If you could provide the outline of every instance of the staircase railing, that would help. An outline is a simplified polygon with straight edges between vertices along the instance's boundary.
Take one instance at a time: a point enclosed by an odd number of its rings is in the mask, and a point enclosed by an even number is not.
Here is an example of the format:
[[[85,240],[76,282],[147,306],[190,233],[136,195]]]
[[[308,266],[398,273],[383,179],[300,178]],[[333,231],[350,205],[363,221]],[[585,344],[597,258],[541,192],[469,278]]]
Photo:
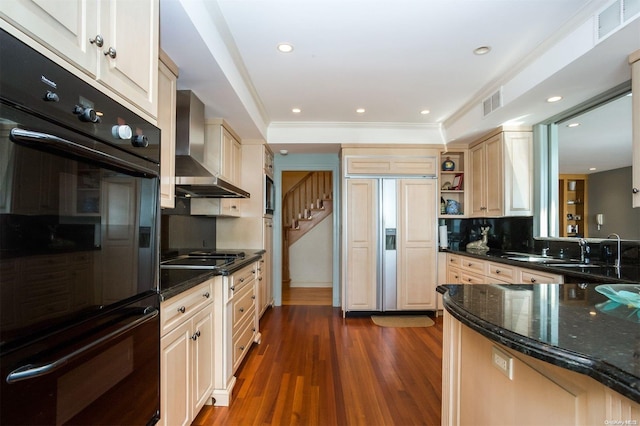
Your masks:
[[[307,174],[284,195],[282,206],[283,211],[282,215],[283,223],[283,227],[296,227],[298,220],[307,218],[313,209],[320,208],[325,199],[332,199],[332,175],[331,171],[314,171]]]

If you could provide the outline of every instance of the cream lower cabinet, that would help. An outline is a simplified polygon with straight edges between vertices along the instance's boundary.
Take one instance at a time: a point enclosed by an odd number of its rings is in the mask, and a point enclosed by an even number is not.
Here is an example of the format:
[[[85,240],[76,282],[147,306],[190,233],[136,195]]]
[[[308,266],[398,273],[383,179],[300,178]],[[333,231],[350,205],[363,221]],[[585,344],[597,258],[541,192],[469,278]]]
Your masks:
[[[395,298],[395,310],[421,310],[436,309],[436,297],[435,288],[436,278],[437,241],[435,224],[437,187],[434,179],[393,179],[396,190],[396,204],[390,207],[397,214],[397,228],[395,242],[397,249],[397,265],[395,277],[397,285],[395,294],[385,296]],[[378,283],[382,278],[381,265],[377,262],[381,255],[381,232],[379,199],[381,179],[373,179],[349,178],[345,183],[346,252],[345,267],[345,310],[350,311],[380,310],[379,302],[382,295],[379,292]]]
[[[214,365],[214,331],[213,280],[209,280],[161,304],[161,415],[160,424],[168,426],[190,425],[204,404],[210,403],[213,389]]]
[[[475,217],[528,216],[533,215],[533,139],[531,131],[507,131],[503,129],[499,129],[486,135],[478,141],[471,144],[469,153],[470,159],[471,181],[470,204],[470,216]]]
[[[215,367],[213,396],[215,400],[215,405],[228,406],[231,402],[233,389],[236,379],[234,375],[237,369],[247,354],[254,342],[259,343],[260,339],[256,306],[256,289],[257,261],[227,276],[219,276],[215,278],[214,292],[215,306],[215,350],[214,363]]]
[[[449,284],[488,284],[492,283],[503,284],[539,284],[564,283],[563,275],[554,274],[542,271],[529,269],[501,263],[482,260],[472,257],[457,254],[447,253],[447,279]]]
[[[157,112],[157,89],[159,34],[159,2],[155,0],[143,0],[131,1],[121,0],[101,1],[67,0],[63,1],[5,0],[0,9],[0,17],[16,26],[25,34],[75,66],[82,73],[125,98],[155,119]]]

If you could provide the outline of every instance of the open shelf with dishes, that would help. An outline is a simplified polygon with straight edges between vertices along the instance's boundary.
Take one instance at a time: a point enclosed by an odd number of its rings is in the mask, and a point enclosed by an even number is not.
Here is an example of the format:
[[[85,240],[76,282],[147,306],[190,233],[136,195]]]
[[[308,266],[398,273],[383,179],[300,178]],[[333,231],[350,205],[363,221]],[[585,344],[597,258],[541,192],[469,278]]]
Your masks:
[[[465,187],[467,183],[465,180],[465,164],[468,163],[467,158],[468,152],[463,149],[441,152],[440,157],[440,218],[460,217],[465,215],[466,197]]]
[[[560,214],[559,221],[560,225],[559,234],[562,237],[579,237],[584,238],[588,237],[587,219],[588,215],[587,196],[587,175],[559,175],[559,200]]]

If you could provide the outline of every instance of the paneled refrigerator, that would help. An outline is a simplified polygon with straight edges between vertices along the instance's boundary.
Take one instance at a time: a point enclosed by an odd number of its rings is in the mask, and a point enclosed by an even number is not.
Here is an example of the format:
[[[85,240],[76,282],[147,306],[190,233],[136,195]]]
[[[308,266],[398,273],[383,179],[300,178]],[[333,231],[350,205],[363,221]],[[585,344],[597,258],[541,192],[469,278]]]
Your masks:
[[[345,311],[435,310],[436,306],[437,210],[437,180],[428,178],[347,178],[345,185],[345,274],[343,307]]]

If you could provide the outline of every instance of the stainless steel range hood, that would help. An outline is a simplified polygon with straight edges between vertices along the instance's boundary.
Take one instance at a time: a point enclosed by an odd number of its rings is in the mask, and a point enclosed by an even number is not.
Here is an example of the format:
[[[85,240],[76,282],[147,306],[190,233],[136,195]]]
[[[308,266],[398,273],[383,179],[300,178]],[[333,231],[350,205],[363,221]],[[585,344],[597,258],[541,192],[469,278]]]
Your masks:
[[[250,198],[249,193],[224,180],[212,173],[205,163],[204,116],[204,105],[193,92],[186,90],[177,91],[176,151],[175,166],[175,191],[177,197],[204,198]]]

